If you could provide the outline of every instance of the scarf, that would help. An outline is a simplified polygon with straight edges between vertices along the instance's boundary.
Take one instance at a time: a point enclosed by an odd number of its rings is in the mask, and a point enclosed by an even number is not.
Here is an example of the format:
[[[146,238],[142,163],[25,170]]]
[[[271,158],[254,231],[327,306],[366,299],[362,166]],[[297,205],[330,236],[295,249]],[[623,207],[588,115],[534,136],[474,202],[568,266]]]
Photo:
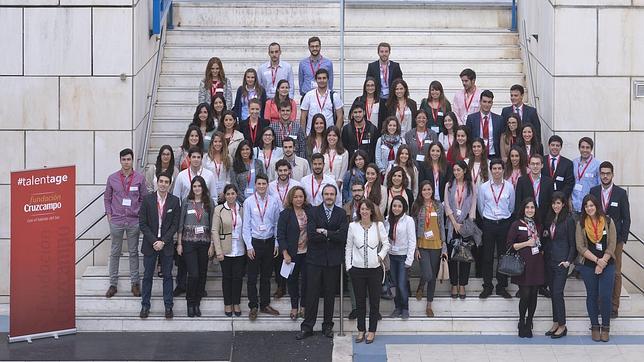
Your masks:
[[[590,241],[594,244],[600,242],[603,236],[603,232],[605,227],[605,218],[600,217],[597,224],[593,224],[591,217],[586,217],[584,224],[584,228],[587,236]]]
[[[541,244],[537,229],[536,224],[533,218],[532,218],[525,216],[523,220],[523,221],[526,225],[528,229],[529,238],[530,237],[534,237],[536,241],[536,246],[541,248]]]
[[[393,135],[385,134],[381,136],[383,142],[389,149],[388,161],[391,161],[395,159],[395,155],[394,148],[397,145],[401,143],[401,136],[399,135]]]

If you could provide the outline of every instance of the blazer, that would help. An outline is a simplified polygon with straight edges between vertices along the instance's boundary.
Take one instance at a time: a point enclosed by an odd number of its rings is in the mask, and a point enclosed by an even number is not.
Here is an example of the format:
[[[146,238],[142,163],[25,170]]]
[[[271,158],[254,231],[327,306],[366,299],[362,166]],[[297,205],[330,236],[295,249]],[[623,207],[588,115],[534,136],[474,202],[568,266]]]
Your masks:
[[[299,223],[295,212],[293,208],[286,208],[280,212],[277,227],[277,239],[279,242],[280,253],[286,250],[292,258],[297,255],[300,232]],[[310,216],[310,206],[303,208],[307,218],[307,226]]]
[[[242,97],[243,99],[242,92],[243,90],[241,86],[237,90],[234,105],[232,110],[240,119],[242,112]],[[265,106],[267,99],[265,90],[262,89],[261,95],[260,93],[258,97],[260,104],[260,119],[264,119]]]
[[[406,106],[410,109],[411,113],[411,129],[416,128],[416,116],[418,112],[418,107],[416,102],[409,97],[406,102]],[[397,116],[397,101],[395,106],[390,108],[386,106],[387,112],[386,117],[391,116]],[[384,128],[384,124],[380,124],[379,131],[384,134],[383,126]]]
[[[262,130],[266,127],[270,126],[270,122],[260,117],[258,123],[256,137],[254,142],[252,141],[251,136],[249,121],[249,119],[244,120],[240,121],[238,130],[239,129],[242,133],[245,139],[250,141],[252,144],[251,148],[260,147],[262,144]]]
[[[536,108],[523,104],[522,109],[523,116],[521,118],[521,124],[530,123],[534,127],[536,136],[540,137],[537,139],[541,140],[541,125],[538,114]],[[510,114],[514,113],[513,106],[503,107],[501,115],[503,123],[504,127]]]
[[[157,237],[159,229],[157,199],[157,192],[144,196],[139,212],[139,226],[143,236],[141,251],[143,255],[152,255],[155,251],[152,245],[158,240],[162,240],[165,244],[162,250],[165,256],[172,256],[174,253],[174,246],[173,239],[178,229],[181,210],[179,198],[169,193],[168,193],[163,210],[163,216],[161,228],[161,238]]]
[[[308,264],[323,266],[338,266],[342,264],[344,260],[345,243],[347,238],[348,223],[345,211],[341,207],[334,206],[332,211],[330,220],[327,220],[324,204],[312,208],[308,214],[307,231],[308,240],[307,243],[307,256],[306,260]],[[321,234],[315,230],[319,228],[327,229],[327,235]]]
[[[419,173],[418,182],[419,186],[421,182],[426,180],[430,181],[432,185],[433,190],[435,183],[433,169],[431,166],[427,166],[426,162],[417,162]],[[452,168],[448,166],[444,172],[443,171],[439,173],[439,183],[440,201],[444,202],[445,190],[446,185],[451,178]]]
[[[383,222],[376,222],[374,221],[367,232],[367,237],[365,241],[365,230],[359,222],[352,222],[349,226],[347,237],[345,256],[345,267],[348,272],[352,267],[363,268],[377,268],[381,265],[379,258],[383,260],[388,254],[390,247],[388,235]]]
[[[621,242],[626,243],[629,235],[631,222],[629,201],[626,191],[622,188],[613,184],[612,192],[610,195],[609,205],[606,213],[612,219],[616,226],[617,242]],[[598,185],[590,189],[590,194],[595,196],[603,206],[601,191],[602,186]]]
[[[493,128],[493,133],[494,149],[496,157],[501,157],[500,140],[500,136],[504,129],[502,120],[500,115],[490,112],[491,119]],[[467,116],[466,123],[466,127],[470,130],[470,135],[474,138],[482,137],[480,130],[481,126],[480,123],[481,121],[480,112],[476,112],[478,113],[473,113]]]
[[[550,234],[550,227],[551,223],[544,229],[544,233],[547,237],[546,247],[549,251],[549,259],[548,261],[551,265],[551,267],[558,267],[558,264],[564,261],[568,261],[571,265],[574,263],[577,252],[575,235],[576,229],[576,223],[572,215],[569,214],[566,219],[556,224],[554,236]]]
[[[403,78],[403,74],[401,69],[399,63],[390,60],[388,70],[388,78],[387,84],[391,85],[394,79]],[[379,60],[369,63],[367,68],[366,77],[372,77],[378,80],[380,80],[380,84],[382,84],[382,80],[380,76],[380,69]]]
[[[552,179],[548,176],[541,175],[540,182],[539,196],[537,212],[539,218],[539,222],[543,223],[547,214],[551,207],[553,188]],[[529,176],[522,176],[517,180],[517,184],[515,188],[515,204],[514,211],[516,215],[519,212],[521,205],[526,198],[534,197],[534,192],[531,180]]]
[[[544,166],[542,169],[542,175],[549,176],[553,182],[553,191],[559,191],[563,192],[567,199],[570,198],[575,184],[575,180],[573,172],[573,164],[571,160],[560,155],[554,174],[551,174],[550,165],[551,164],[549,156],[544,156]]]
[[[211,239],[215,249],[216,255],[225,255],[232,252],[232,231],[233,227],[232,222],[232,212],[230,208],[225,204],[218,205],[214,208],[211,232]],[[237,218],[237,222],[242,224],[243,210],[242,206],[240,203]]]
[[[355,123],[352,121],[344,126],[343,126],[341,134],[342,143],[351,157],[355,151],[359,149],[364,150],[367,154],[369,158],[365,164],[371,163],[375,163],[375,153],[376,143],[381,134],[372,123],[367,121],[365,123],[364,135],[359,142],[356,132]]]

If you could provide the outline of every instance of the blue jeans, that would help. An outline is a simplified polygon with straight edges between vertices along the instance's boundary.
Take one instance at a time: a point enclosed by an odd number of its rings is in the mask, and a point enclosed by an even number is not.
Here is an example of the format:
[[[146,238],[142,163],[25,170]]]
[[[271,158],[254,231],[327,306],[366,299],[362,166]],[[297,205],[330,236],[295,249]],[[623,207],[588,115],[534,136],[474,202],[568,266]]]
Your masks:
[[[614,264],[609,264],[600,275],[596,275],[594,267],[582,265],[577,267],[581,274],[587,291],[586,304],[589,317],[593,326],[599,326],[599,313],[602,317],[602,326],[606,327],[610,326],[610,316],[612,305],[612,295],[614,284],[614,280],[615,268]]]
[[[142,306],[149,308],[151,306],[150,302],[153,277],[156,267],[157,258],[161,258],[162,271],[163,277],[163,292],[164,304],[166,308],[173,308],[173,279],[172,274],[173,260],[173,256],[167,256],[162,252],[155,252],[149,255],[144,255],[143,261],[144,265],[144,275],[142,283]]]
[[[390,274],[396,286],[396,294],[394,300],[395,308],[401,310],[409,310],[408,300],[409,296],[408,283],[408,274],[405,265],[406,255],[393,255],[389,254],[390,262]]]

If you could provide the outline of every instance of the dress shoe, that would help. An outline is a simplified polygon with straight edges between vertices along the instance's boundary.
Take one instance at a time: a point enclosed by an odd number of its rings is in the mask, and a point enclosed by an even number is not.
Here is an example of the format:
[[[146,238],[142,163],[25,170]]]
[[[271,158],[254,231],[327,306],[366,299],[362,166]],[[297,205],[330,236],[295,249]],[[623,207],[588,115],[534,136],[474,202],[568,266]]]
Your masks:
[[[557,325],[556,327],[552,327],[554,328],[550,330],[546,332],[545,331],[545,336],[551,336],[557,331],[558,327]]]
[[[333,338],[334,336],[333,330],[330,328],[326,329],[323,329],[322,331],[322,335],[328,338]]]
[[[272,307],[270,305],[265,307],[260,308],[260,312],[262,313],[269,314],[275,316],[279,315],[280,313]]]
[[[603,342],[608,342],[609,340],[609,335],[610,327],[608,326],[602,326],[601,329],[600,336],[600,340]]]
[[[599,325],[593,325],[591,328],[591,337],[593,341],[598,342],[601,340],[601,330]]]
[[[401,310],[399,309],[394,309],[390,315],[389,317],[392,318],[397,318],[401,316]]]
[[[563,337],[567,335],[567,327],[559,334],[553,333],[551,336],[552,339],[557,339]]]
[[[284,291],[282,287],[277,287],[277,289],[273,296],[274,298],[279,299],[284,296]]]
[[[355,343],[362,343],[364,341],[365,337],[365,332],[358,332],[355,339]]]
[[[481,299],[485,299],[489,297],[492,293],[492,288],[484,288],[482,292],[479,294],[479,298]]]
[[[407,309],[403,309],[401,313],[401,317],[404,321],[405,320],[409,319],[410,315],[409,314],[409,310]]]
[[[195,317],[195,310],[193,306],[192,305],[188,305],[187,308],[187,313],[188,317],[193,318]]]
[[[378,319],[378,321],[382,320],[382,315],[379,311],[378,313],[378,317],[377,315]]]
[[[166,307],[165,310],[165,318],[168,319],[172,319],[173,317],[173,311],[171,307]]]
[[[415,296],[418,301],[422,300],[424,292],[424,287],[421,285],[419,285],[416,292]]]
[[[506,299],[511,299],[512,297],[507,291],[505,288],[497,288],[496,293],[496,295],[501,296]]]
[[[194,312],[196,317],[201,317],[202,315],[200,308],[200,306],[201,305],[197,304],[192,308],[194,308]]]
[[[233,311],[235,316],[239,317],[242,314],[241,309],[239,305],[235,306],[233,306]]]
[[[540,287],[538,290],[538,294],[539,294],[547,298],[551,298],[551,294],[550,290],[546,287]]]
[[[249,314],[249,320],[253,321],[257,319],[258,311],[259,310],[255,307],[256,308],[251,308]]]
[[[375,333],[373,337],[374,338],[368,339],[370,338],[365,338],[365,343],[368,344],[372,344],[374,342],[375,338]]]
[[[357,319],[357,309],[354,309],[349,313],[348,318],[349,320],[353,320]]]
[[[142,307],[141,312],[140,310],[140,315],[139,315],[141,319],[143,319],[148,318],[149,314],[149,308],[147,307]]]
[[[186,290],[184,288],[176,287],[173,292],[173,296],[176,297],[180,296],[186,292]]]
[[[465,293],[461,294],[458,295],[461,300],[467,299],[465,298],[467,297]]]
[[[307,338],[313,336],[313,332],[311,331],[300,331],[300,332],[296,334],[295,339],[298,340],[302,340]]]
[[[117,292],[117,288],[114,286],[110,286],[107,291],[105,295],[106,298],[110,298],[114,296]]]
[[[611,313],[610,318],[613,319],[618,318],[618,311],[611,311]]]
[[[135,297],[141,297],[141,293],[139,284],[133,284],[131,288],[132,295]]]
[[[524,338],[526,336],[525,333],[525,322],[521,320],[518,323],[518,335],[520,338]]]

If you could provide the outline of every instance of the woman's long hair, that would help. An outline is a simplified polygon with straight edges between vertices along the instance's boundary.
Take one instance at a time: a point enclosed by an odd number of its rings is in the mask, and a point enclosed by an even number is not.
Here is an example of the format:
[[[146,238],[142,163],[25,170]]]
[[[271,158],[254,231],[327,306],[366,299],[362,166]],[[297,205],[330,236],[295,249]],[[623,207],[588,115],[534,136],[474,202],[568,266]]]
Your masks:
[[[555,191],[552,196],[551,206],[546,217],[546,221],[544,227],[544,228],[550,225],[554,222],[558,225],[565,221],[571,213],[568,207],[568,203],[566,197],[564,193],[560,191]],[[563,205],[560,214],[556,215],[552,207],[555,201],[560,201]]]
[[[186,200],[195,200],[195,195],[193,189],[193,185],[198,181],[201,185],[202,189],[202,193],[201,200],[204,205],[204,210],[210,214],[211,214],[211,200],[210,193],[208,189],[207,185],[203,177],[199,175],[197,175],[192,179],[189,193]]]
[[[206,132],[209,132],[215,129],[215,125],[213,117],[213,113],[210,107],[207,103],[200,103],[197,107],[193,116],[193,120],[191,124],[196,126],[200,128],[201,122],[199,118],[199,114],[204,107],[208,113],[208,117],[206,120]]]
[[[253,163],[253,151],[252,146],[249,140],[245,139],[241,141],[236,150],[233,161],[233,169],[235,173],[240,174],[247,171],[246,166],[241,156],[241,152],[244,146],[248,146],[250,150],[249,158]]]
[[[394,241],[394,235],[393,233],[394,229],[394,225],[397,225],[398,221],[408,212],[408,204],[404,197],[400,195],[398,195],[393,198],[390,207],[388,211],[389,230],[389,238]],[[401,201],[403,209],[400,215],[394,215],[392,208],[394,201]]]
[[[377,175],[371,188],[368,196],[366,197],[374,203],[378,205],[381,203],[383,195],[382,196],[381,188],[382,184],[381,183],[380,171],[378,167],[375,163],[369,163],[365,168],[365,192],[366,190],[366,175],[367,172],[370,168],[375,171],[376,175]]]
[[[169,163],[168,170],[171,175],[173,174],[172,169],[174,167],[175,161],[174,154],[173,150],[171,146],[166,144],[166,145],[161,146],[161,147],[157,156],[155,164],[155,172],[157,179],[162,172],[162,154],[164,150],[168,150],[170,153],[170,159]]]
[[[199,137],[199,140],[196,146],[200,148],[199,149],[203,150],[204,144],[203,136],[199,127],[192,125],[190,125],[187,130],[184,136],[182,146],[181,146],[183,150],[187,152],[190,148],[191,147],[189,141],[190,136],[193,131],[196,131]]]

